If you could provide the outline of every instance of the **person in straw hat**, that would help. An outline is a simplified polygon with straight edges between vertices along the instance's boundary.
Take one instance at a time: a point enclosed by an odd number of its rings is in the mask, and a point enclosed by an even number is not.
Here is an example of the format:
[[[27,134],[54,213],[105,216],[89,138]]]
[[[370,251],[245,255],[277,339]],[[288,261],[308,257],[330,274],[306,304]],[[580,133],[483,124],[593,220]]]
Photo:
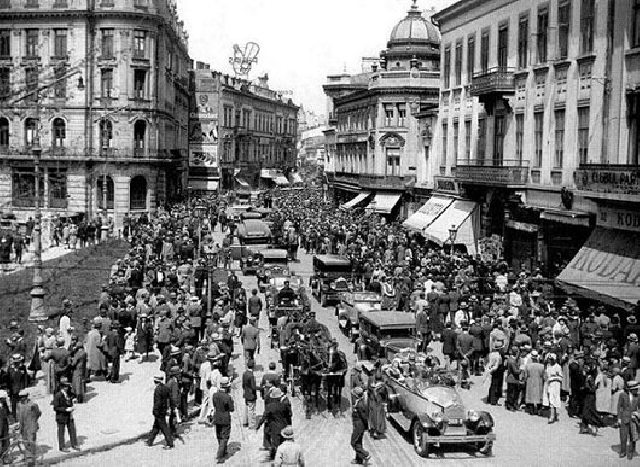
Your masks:
[[[620,444],[620,450],[619,454],[620,458],[627,456],[630,461],[633,457],[637,441],[639,436],[640,422],[640,404],[638,394],[640,388],[640,384],[636,381],[628,381],[625,386],[624,392],[620,396],[618,402],[617,413],[619,426]]]
[[[370,453],[363,448],[363,438],[368,426],[368,420],[367,405],[364,399],[364,391],[362,387],[358,386],[352,389],[352,396],[355,401],[352,405],[352,421],[353,429],[350,443],[355,452],[355,459],[351,460],[351,464],[365,464],[370,458]]]
[[[229,394],[230,384],[230,379],[227,377],[221,377],[219,384],[219,390],[211,396],[211,403],[214,409],[213,422],[216,429],[216,436],[218,440],[217,463],[222,464],[226,460],[228,443],[231,431],[231,414],[235,409],[234,401]]]
[[[75,450],[79,450],[73,413],[74,410],[72,398],[71,385],[66,376],[62,376],[59,382],[59,386],[53,400],[53,406],[56,416],[56,421],[58,429],[58,440],[59,450],[63,452],[69,452],[65,447],[65,428],[69,433],[71,447]]]
[[[274,465],[278,467],[283,466],[293,466],[304,467],[305,463],[303,453],[300,445],[294,441],[294,434],[292,426],[287,426],[280,432],[283,440],[282,444],[278,447],[275,456]]]
[[[171,391],[164,383],[164,375],[154,375],[154,382],[155,386],[153,400],[153,408],[152,413],[154,417],[154,422],[152,430],[147,441],[147,446],[152,446],[156,436],[162,431],[166,441],[165,449],[170,449],[174,447],[173,440],[168,426],[166,417],[168,409],[175,410],[171,396]]]

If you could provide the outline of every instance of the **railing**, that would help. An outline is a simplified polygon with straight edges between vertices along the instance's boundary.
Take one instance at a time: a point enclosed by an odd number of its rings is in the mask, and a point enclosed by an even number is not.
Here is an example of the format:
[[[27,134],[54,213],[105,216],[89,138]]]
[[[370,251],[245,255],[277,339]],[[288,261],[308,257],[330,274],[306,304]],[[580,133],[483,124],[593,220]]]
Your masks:
[[[102,149],[96,148],[90,150],[86,148],[47,147],[42,149],[42,160],[61,160],[95,162],[125,162],[134,160],[138,161],[140,160],[161,162],[174,160],[179,161],[186,157],[186,155],[181,155],[179,151],[163,150],[147,151],[143,149],[135,149],[130,147]],[[33,147],[23,146],[21,147],[0,147],[0,158],[9,158],[19,160],[33,160]]]
[[[404,189],[416,183],[416,175],[396,176],[388,176],[366,175],[360,176],[360,185],[362,188],[375,189],[386,189],[399,190]]]
[[[481,72],[475,73],[472,80],[471,89],[471,95],[477,96],[492,93],[515,93],[515,84],[514,69],[506,67],[494,67]]]
[[[334,174],[335,179],[333,180],[336,182],[348,183],[353,184],[358,184],[359,182],[360,176],[357,174],[349,172],[337,171]]]
[[[458,160],[456,165],[455,179],[461,182],[498,185],[524,185],[528,182],[529,166],[529,161],[513,160],[504,160],[500,161],[486,160],[482,161],[474,160],[470,161],[466,160]]]
[[[580,164],[575,174],[575,181],[577,189],[583,191],[596,194],[611,195],[615,195],[640,196],[640,165],[608,164]]]

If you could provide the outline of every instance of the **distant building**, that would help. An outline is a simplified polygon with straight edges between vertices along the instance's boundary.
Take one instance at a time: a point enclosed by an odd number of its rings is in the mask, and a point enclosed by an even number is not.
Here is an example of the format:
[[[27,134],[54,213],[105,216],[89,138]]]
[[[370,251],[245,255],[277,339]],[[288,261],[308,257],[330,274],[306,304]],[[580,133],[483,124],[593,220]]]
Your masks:
[[[335,151],[327,150],[327,178],[337,201],[343,203],[357,196],[370,198],[376,211],[385,215],[405,217],[412,212],[416,203],[429,194],[416,189],[417,174],[426,170],[429,154],[429,140],[423,137],[422,114],[438,105],[440,37],[437,27],[424,17],[419,9],[414,5],[403,20],[394,27],[386,49],[382,51],[376,64],[369,56],[363,60],[369,66],[363,73],[352,75],[345,73],[330,76],[323,88],[329,99],[329,123],[335,127]]]
[[[153,211],[181,194],[183,186],[182,174],[186,167],[189,93],[188,84],[188,37],[177,15],[175,1],[113,0],[108,2],[49,0],[6,0],[0,3],[0,190],[0,205],[9,209],[22,221],[33,215],[37,200],[36,183],[38,179],[44,218],[109,215],[119,228],[126,213],[134,215]],[[33,157],[41,151],[40,170],[37,174]]]

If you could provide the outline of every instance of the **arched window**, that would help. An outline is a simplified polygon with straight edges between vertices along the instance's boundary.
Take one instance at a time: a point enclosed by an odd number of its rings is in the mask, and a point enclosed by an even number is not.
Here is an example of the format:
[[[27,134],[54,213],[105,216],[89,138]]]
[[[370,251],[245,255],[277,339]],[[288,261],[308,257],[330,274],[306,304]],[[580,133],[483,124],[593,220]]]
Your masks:
[[[130,185],[130,210],[147,210],[147,183],[145,178],[141,176],[136,176],[131,180]]]
[[[142,157],[144,154],[146,135],[147,123],[143,120],[136,120],[134,127],[134,153],[135,157]]]
[[[103,204],[104,196],[103,190],[104,184],[104,180],[106,177],[107,197],[107,209],[114,209],[114,186],[113,179],[109,176],[104,177],[100,176],[97,180],[96,191],[96,195],[97,205],[98,209],[104,209],[104,202]]]
[[[9,147],[9,122],[7,118],[0,118],[0,147],[5,148]]]
[[[53,122],[53,148],[62,148],[65,146],[66,132],[66,125],[65,121],[61,118],[56,118]]]
[[[107,149],[113,147],[113,126],[111,121],[107,120],[101,120],[100,125],[100,147],[103,149]]]
[[[25,121],[25,146],[29,147],[37,145],[38,141],[37,130],[38,120],[33,118],[27,118]]]

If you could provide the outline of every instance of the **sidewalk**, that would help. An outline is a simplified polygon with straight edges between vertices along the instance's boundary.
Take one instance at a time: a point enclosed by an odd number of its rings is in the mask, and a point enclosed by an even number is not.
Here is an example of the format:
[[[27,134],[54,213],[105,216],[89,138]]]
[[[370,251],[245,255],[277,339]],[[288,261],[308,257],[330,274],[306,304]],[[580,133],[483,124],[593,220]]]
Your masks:
[[[4,272],[5,275],[12,274],[26,269],[33,266],[35,258],[35,253],[31,247],[27,250],[24,250],[21,264],[11,263]],[[63,246],[57,247],[53,246],[42,250],[42,262],[62,257],[66,255],[71,254],[80,250],[75,250],[69,249]]]

